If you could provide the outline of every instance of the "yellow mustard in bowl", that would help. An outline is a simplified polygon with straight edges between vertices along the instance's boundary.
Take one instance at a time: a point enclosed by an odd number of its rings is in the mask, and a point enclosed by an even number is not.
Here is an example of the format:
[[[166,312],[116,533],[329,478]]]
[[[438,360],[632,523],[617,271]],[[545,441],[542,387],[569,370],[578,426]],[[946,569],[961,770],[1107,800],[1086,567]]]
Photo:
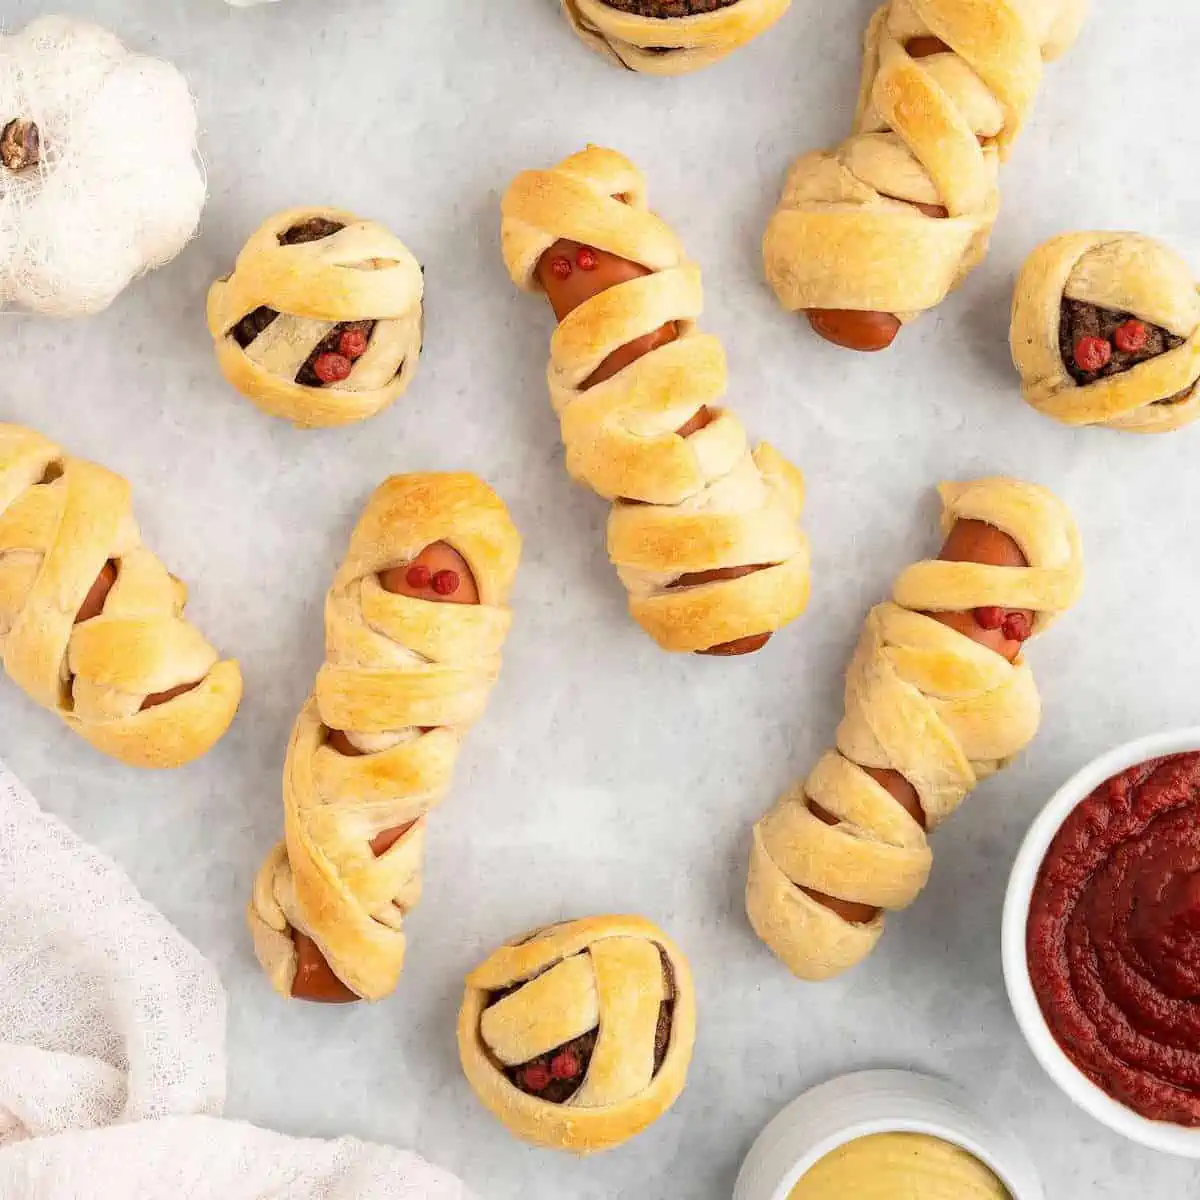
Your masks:
[[[816,1162],[794,1187],[788,1200],[904,1200],[1012,1200],[1009,1191],[991,1170],[966,1150],[934,1136],[906,1133],[889,1133],[863,1137],[845,1144]]]

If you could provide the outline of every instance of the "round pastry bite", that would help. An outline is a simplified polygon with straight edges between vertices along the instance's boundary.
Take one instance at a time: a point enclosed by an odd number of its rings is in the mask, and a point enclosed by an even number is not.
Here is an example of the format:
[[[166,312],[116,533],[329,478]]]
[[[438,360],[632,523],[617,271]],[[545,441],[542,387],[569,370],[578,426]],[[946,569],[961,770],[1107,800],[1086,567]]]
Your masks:
[[[1118,430],[1144,433],[1169,432],[1200,418],[1200,297],[1192,271],[1176,253],[1158,241],[1133,233],[1080,232],[1060,235],[1036,249],[1022,268],[1015,289],[1010,340],[1014,363],[1021,377],[1024,399],[1039,411],[1068,425],[1099,425]]]
[[[236,389],[265,411],[305,427],[336,426],[360,421],[381,412],[405,391],[415,371],[421,349],[423,270],[403,243],[382,225],[333,208],[298,208],[271,216],[250,238],[238,256],[233,273],[213,284],[208,296],[208,323],[222,372]]]
[[[469,975],[458,1023],[459,1056],[469,1083],[482,1103],[516,1136],[532,1144],[584,1154],[615,1147],[648,1127],[674,1103],[684,1086],[695,1038],[695,998],[690,968],[681,951],[653,923],[636,916],[597,916],[544,927],[504,945]]]
[[[628,70],[663,76],[682,75],[716,63],[772,26],[787,10],[791,0],[561,0],[564,12],[582,41]]]

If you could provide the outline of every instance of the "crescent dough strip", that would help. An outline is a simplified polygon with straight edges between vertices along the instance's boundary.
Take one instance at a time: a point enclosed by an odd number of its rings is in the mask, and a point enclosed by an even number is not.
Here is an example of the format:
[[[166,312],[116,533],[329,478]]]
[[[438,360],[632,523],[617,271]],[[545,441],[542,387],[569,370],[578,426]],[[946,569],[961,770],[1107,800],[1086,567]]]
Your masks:
[[[591,146],[550,169],[519,174],[502,199],[503,257],[515,283],[525,291],[538,292],[538,261],[558,239],[573,239],[641,265],[651,273],[609,288],[574,308],[553,333],[548,377],[551,400],[560,419],[569,473],[614,503],[608,526],[608,552],[628,593],[631,615],[665,649],[689,653],[784,627],[805,609],[810,588],[808,543],[798,524],[803,502],[803,480],[798,470],[766,443],[751,451],[743,424],[728,409],[714,409],[711,423],[686,438],[675,432],[726,392],[726,363],[720,340],[694,327],[702,307],[700,274],[669,227],[647,208],[644,177],[632,163],[614,151]],[[646,353],[603,383],[583,385],[612,352],[670,322],[680,330],[678,338]],[[673,588],[682,575],[762,564],[767,568],[737,578]]]
[[[401,241],[382,225],[333,208],[298,208],[272,215],[249,239],[238,256],[233,274],[213,284],[208,297],[208,323],[221,369],[231,385],[265,411],[303,427],[335,426],[360,421],[381,412],[406,390],[417,367],[421,347],[423,278],[420,265]],[[360,323],[369,338],[365,351],[353,360],[347,378],[324,385],[302,369],[343,323]],[[287,241],[308,225],[311,240]]]
[[[187,590],[141,542],[127,481],[99,466],[64,454],[59,447],[27,427],[0,423],[0,648],[6,673],[39,704],[52,711],[97,749],[132,766],[171,767],[182,765],[207,752],[229,728],[242,696],[242,678],[237,662],[223,660],[183,615]],[[115,579],[97,616],[77,622],[77,616],[103,572],[115,570]]]
[[[622,10],[602,0],[561,0],[564,12],[582,41],[629,70],[661,76],[682,75],[716,63],[769,28],[787,11],[791,0],[725,0],[724,5],[711,11],[676,17],[649,17]]]
[[[1087,8],[1084,0],[893,0],[878,10],[867,29],[861,95],[852,136],[833,151],[810,153],[794,163],[763,241],[765,272],[782,305],[792,310],[825,309],[884,312],[907,321],[936,305],[983,259],[998,209],[997,169],[1029,113],[1040,79],[1042,62],[1063,53],[1075,37]],[[917,58],[907,51],[916,39],[943,50]],[[936,215],[921,211],[917,204],[944,210]]]
[[[615,1146],[645,1129],[672,1105],[683,1089],[695,1039],[695,996],[689,964],[677,946],[651,922],[636,916],[600,916],[549,926],[504,946],[469,975],[458,1022],[459,1061],[477,1098],[516,1136],[533,1144],[585,1154]],[[576,1071],[563,1098],[545,1097],[518,1086],[522,1066],[562,1048],[572,1056]]]
[[[1035,635],[1077,600],[1083,583],[1079,534],[1067,508],[1044,488],[1010,479],[992,478],[940,487],[945,533],[960,519],[983,521],[1010,536],[1024,553],[1028,567],[997,567],[968,562],[926,561],[908,567],[896,582],[892,600],[870,611],[847,674],[844,715],[835,744],[803,784],[793,788],[755,826],[746,896],[748,918],[761,939],[801,979],[823,981],[865,959],[884,931],[883,912],[867,923],[850,923],[808,892],[893,911],[909,906],[923,889],[931,866],[931,850],[922,826],[865,769],[898,771],[916,790],[930,831],[952,814],[980,780],[1000,770],[1034,738],[1040,717],[1040,702],[1030,669],[1021,655],[1013,663],[924,613],[970,610],[983,606],[1035,610]],[[809,810],[814,803],[838,821],[828,825]]]
[[[1070,425],[1098,425],[1130,432],[1168,432],[1200,418],[1200,295],[1189,267],[1164,244],[1134,233],[1084,232],[1061,235],[1038,247],[1026,262],[1017,281],[1013,303],[1011,347],[1026,401],[1041,413]],[[1108,325],[1131,317],[1158,327],[1144,354],[1133,355],[1132,366],[1113,361],[1113,372],[1077,381],[1065,356],[1072,348],[1063,336],[1070,305],[1087,306],[1110,318]]]
[[[402,969],[405,946],[402,918],[418,899],[427,814],[447,793],[463,736],[483,711],[500,667],[500,651],[512,621],[506,603],[520,555],[520,539],[502,502],[480,479],[466,474],[393,476],[376,490],[364,510],[326,600],[326,660],[291,736],[284,772],[285,842],[277,846],[260,869],[247,915],[257,954],[277,992],[290,997],[298,965],[293,930],[312,938],[339,979],[362,999],[379,999],[394,989]],[[467,561],[479,592],[478,605],[441,604],[384,591],[378,576],[437,542],[449,543]],[[365,753],[356,758],[325,745],[331,729],[346,732]],[[379,857],[372,850],[374,837],[411,824]]]

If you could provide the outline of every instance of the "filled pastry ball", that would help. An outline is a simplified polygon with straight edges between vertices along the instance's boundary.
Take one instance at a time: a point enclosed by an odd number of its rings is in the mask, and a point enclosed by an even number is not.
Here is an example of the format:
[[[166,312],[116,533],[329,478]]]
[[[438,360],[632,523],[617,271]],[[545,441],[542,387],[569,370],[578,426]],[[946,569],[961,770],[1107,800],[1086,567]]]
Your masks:
[[[759,35],[776,22],[788,8],[791,0],[561,0],[564,12],[583,41],[627,69],[655,75],[681,75],[713,64]]]
[[[349,424],[377,414],[404,393],[417,366],[422,340],[423,270],[405,245],[382,225],[339,210],[307,208],[279,213],[266,221],[239,253],[233,274],[214,283],[208,297],[208,321],[221,370],[233,386],[262,409],[305,428]]]
[[[1190,268],[1173,250],[1139,234],[1086,232],[1060,235],[1036,249],[1021,271],[1015,290],[1010,344],[1027,402],[1046,415],[1070,425],[1098,425],[1131,432],[1168,432],[1200,418],[1200,295]]]
[[[502,947],[470,975],[459,1018],[458,1037],[462,1067],[475,1094],[514,1135],[536,1145],[585,1154],[617,1146],[648,1127],[670,1107],[683,1089],[695,1037],[695,999],[690,969],[680,950],[651,922],[632,916],[599,916],[546,927]]]

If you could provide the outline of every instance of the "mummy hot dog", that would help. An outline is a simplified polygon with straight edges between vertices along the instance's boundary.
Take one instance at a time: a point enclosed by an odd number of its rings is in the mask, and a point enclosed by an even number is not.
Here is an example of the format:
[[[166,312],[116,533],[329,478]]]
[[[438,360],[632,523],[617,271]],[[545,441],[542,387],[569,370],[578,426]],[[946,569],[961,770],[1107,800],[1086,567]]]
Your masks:
[[[772,26],[786,12],[791,0],[562,0],[563,11],[582,41],[627,69],[655,75],[679,75],[712,65]]]
[[[188,591],[141,542],[127,481],[95,464],[69,456],[31,429],[0,423],[0,647],[5,671],[25,692],[99,750],[127,764],[145,767],[178,767],[206,753],[228,730],[242,697],[242,678],[237,662],[224,661],[183,614]]]
[[[954,0],[891,0],[875,13],[866,34],[863,78],[853,135],[834,151],[808,154],[793,165],[763,243],[765,274],[783,306],[806,313],[815,332],[833,343],[860,351],[882,350],[891,344],[903,324],[936,305],[982,260],[998,210],[997,171],[1031,109],[1040,80],[1042,63],[1063,54],[1077,34],[1086,11],[1086,0],[995,0],[987,5]]]
[[[1085,232],[1060,235],[1037,248],[1022,268],[1014,294],[1011,334],[1012,357],[1022,380],[1024,398],[1037,410],[1068,425],[1098,425],[1129,432],[1168,432],[1200,418],[1200,294],[1188,264],[1162,243],[1134,233]]]
[[[787,793],[755,827],[746,897],[749,918],[758,935],[795,975],[808,981],[831,978],[867,957],[884,931],[884,911],[908,907],[924,887],[932,861],[926,834],[952,814],[978,782],[1001,768],[1033,739],[1041,709],[1033,677],[1022,655],[1023,643],[1076,602],[1083,584],[1079,535],[1067,508],[1044,488],[1010,479],[993,478],[941,486],[946,540],[938,560],[911,565],[896,582],[892,600],[871,610],[847,675],[845,716],[837,732],[836,747],[821,759],[807,780]]]
[[[404,960],[403,916],[418,900],[427,813],[445,796],[463,736],[482,712],[498,673],[501,650],[512,618],[506,602],[517,566],[521,540],[498,496],[473,475],[393,476],[369,500],[326,601],[326,660],[291,736],[284,773],[285,841],[275,847],[258,874],[248,916],[257,955],[277,991],[286,996],[329,1003],[380,998],[395,988]]]
[[[503,196],[502,247],[511,278],[524,290],[545,292],[560,322],[553,336],[548,376],[552,404],[559,415],[570,474],[614,502],[608,526],[608,550],[629,595],[630,612],[665,650],[719,654],[751,653],[804,610],[809,593],[809,549],[798,522],[804,498],[801,473],[766,443],[750,451],[744,427],[730,411],[716,406],[726,387],[726,362],[720,341],[695,327],[702,305],[700,274],[668,226],[647,209],[644,180],[634,165],[614,151],[591,147],[550,169],[524,172]]]

